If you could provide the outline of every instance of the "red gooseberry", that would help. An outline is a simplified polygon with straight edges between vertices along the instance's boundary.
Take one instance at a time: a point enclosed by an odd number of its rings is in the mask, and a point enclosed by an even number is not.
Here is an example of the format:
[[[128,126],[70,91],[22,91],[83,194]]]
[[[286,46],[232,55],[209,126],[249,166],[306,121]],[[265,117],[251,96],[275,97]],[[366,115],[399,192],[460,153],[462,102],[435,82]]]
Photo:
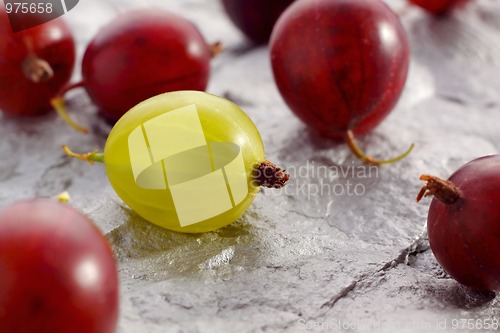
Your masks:
[[[223,7],[231,20],[250,40],[257,44],[263,44],[268,42],[270,36],[275,23],[281,14],[294,0],[275,0],[271,1],[267,0],[222,0]]]
[[[69,206],[50,199],[36,199],[19,202],[0,212],[0,332],[19,333],[90,333],[114,333],[118,315],[118,277],[116,265],[110,246],[97,227],[84,216]]]
[[[413,4],[420,7],[430,13],[437,15],[441,15],[446,13],[455,8],[465,4],[470,0],[408,0]]]
[[[424,196],[433,196],[428,215],[427,224],[430,246],[438,262],[449,275],[462,284],[478,290],[500,292],[500,155],[492,155],[473,160],[460,168],[446,181],[433,176],[423,175],[420,179],[427,182],[418,195],[417,202]]]
[[[82,65],[82,82],[71,85],[66,90],[80,86],[84,87],[105,118],[114,123],[126,112],[141,101],[162,93],[181,90],[205,90],[208,83],[212,53],[213,49],[207,44],[197,28],[188,20],[175,14],[160,10],[140,10],[123,14],[102,28],[89,44],[85,52]],[[59,97],[52,101],[57,108],[63,108],[63,100]]]
[[[270,41],[270,53],[274,77],[281,94],[292,111],[304,122],[323,136],[339,139],[345,139],[354,153],[366,163],[379,164],[393,162],[406,156],[413,146],[404,154],[394,159],[383,161],[379,161],[365,155],[357,146],[354,135],[367,133],[374,129],[391,111],[397,102],[405,84],[409,63],[409,46],[405,32],[398,18],[388,6],[379,0],[296,0],[281,16],[275,26]]]
[[[13,33],[4,5],[0,1],[0,110],[7,114],[18,116],[36,116],[48,113],[52,108],[50,101],[66,83],[70,80],[75,62],[75,46],[72,34],[66,23],[61,18],[50,21],[27,30]]]

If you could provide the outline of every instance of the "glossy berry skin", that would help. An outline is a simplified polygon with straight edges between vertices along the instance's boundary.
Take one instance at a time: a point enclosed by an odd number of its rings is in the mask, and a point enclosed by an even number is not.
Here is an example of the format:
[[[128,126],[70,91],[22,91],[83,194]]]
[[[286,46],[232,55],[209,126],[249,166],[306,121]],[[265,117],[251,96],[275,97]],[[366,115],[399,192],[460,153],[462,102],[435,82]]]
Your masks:
[[[75,60],[75,43],[71,32],[65,22],[60,18],[21,32],[13,34],[3,4],[0,4],[0,111],[15,116],[38,116],[48,113],[52,108],[50,101],[70,79],[73,71]],[[34,82],[23,72],[23,66],[30,53],[25,39],[31,40],[33,44],[31,52],[37,57],[47,62],[53,70],[53,77],[41,82]]]
[[[82,67],[82,74],[87,91],[94,103],[98,105],[105,117],[114,123],[128,110],[143,100],[161,93],[179,90],[205,90],[209,80],[211,52],[199,31],[191,22],[177,15],[159,10],[142,10],[123,14],[102,28],[88,46],[84,55]]]
[[[420,7],[430,13],[437,15],[441,15],[446,13],[454,8],[465,4],[471,0],[408,0],[413,4]]]
[[[167,229],[187,233],[197,233],[211,231],[232,223],[246,211],[259,191],[259,187],[253,186],[251,175],[255,165],[265,161],[264,147],[259,132],[251,120],[238,106],[223,98],[203,92],[193,91],[179,91],[162,94],[151,98],[139,104],[126,113],[115,125],[109,135],[104,150],[106,173],[111,184],[121,199],[137,213],[148,221]],[[206,212],[218,204],[218,200],[212,202],[215,193],[213,185],[192,185],[188,194],[178,195],[173,192],[174,185],[183,186],[214,175],[224,169],[228,176],[228,163],[241,163],[236,168],[238,173],[236,179],[244,182],[243,196],[236,200],[232,189],[233,201],[228,208],[198,220],[194,223],[182,224],[176,199],[187,199],[190,213]],[[199,150],[199,156],[206,152],[206,146],[214,143],[235,143],[241,153],[241,159],[230,157],[223,163],[224,167],[215,167],[215,162],[210,165],[204,164],[210,160],[215,161],[213,147],[208,158],[195,158],[182,164],[173,160],[183,156],[189,151]],[[150,171],[156,166],[160,168],[154,178],[150,173],[149,186],[142,185],[139,177],[135,176],[133,167],[137,160],[142,167],[141,170]],[[196,119],[189,123],[179,123],[168,116],[175,113],[179,119],[187,112],[192,112],[195,107]],[[169,173],[174,164],[179,166],[183,181],[175,183]],[[192,137],[198,137],[196,148],[186,147],[186,142],[192,142]],[[228,182],[221,190],[227,195],[229,186]],[[142,152],[148,151],[141,161],[138,157]],[[175,151],[175,153],[162,154],[157,151]],[[139,141],[143,143],[142,149],[138,144],[131,145]],[[149,123],[155,126],[158,130],[149,128]],[[202,126],[199,132],[194,131],[198,126]],[[155,136],[162,136],[161,140],[155,140]],[[214,185],[224,184],[224,179]],[[147,142],[142,140],[147,136]],[[174,139],[173,132],[177,133]]]
[[[118,315],[118,280],[116,264],[110,246],[99,230],[84,216],[68,206],[46,198],[19,202],[0,212],[0,332],[19,333],[90,333],[114,333]]]
[[[282,15],[274,28],[270,43],[271,61],[275,80],[282,96],[292,111],[304,122],[323,136],[335,138],[344,138],[347,131],[351,130],[357,134],[367,133],[377,126],[392,110],[399,98],[406,80],[409,62],[409,48],[407,38],[398,18],[381,0],[297,0]]]
[[[294,0],[222,0],[222,3],[226,12],[233,23],[252,41],[257,44],[264,44],[268,42],[274,25],[282,13]]]
[[[427,225],[431,248],[437,260],[448,274],[462,284],[478,290],[500,291],[500,155],[493,155],[474,160],[466,164],[455,172],[449,179],[460,191],[460,197],[454,204],[445,204],[438,200],[433,198],[429,211]]]

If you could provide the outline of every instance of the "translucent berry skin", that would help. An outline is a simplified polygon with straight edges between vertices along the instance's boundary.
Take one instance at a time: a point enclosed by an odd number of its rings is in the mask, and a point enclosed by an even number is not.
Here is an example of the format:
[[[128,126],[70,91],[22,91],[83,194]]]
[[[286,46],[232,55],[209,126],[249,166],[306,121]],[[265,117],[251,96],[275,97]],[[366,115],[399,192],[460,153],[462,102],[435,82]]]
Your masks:
[[[109,181],[120,198],[139,215],[153,223],[167,229],[185,233],[198,233],[210,231],[220,228],[233,222],[243,214],[250,205],[258,192],[260,188],[251,185],[251,174],[255,164],[265,161],[264,147],[259,133],[253,122],[238,106],[223,98],[203,92],[193,91],[180,91],[162,94],[149,99],[139,104],[126,113],[115,125],[109,135],[104,150],[106,171]],[[242,201],[231,209],[221,214],[192,225],[184,226],[180,225],[171,192],[163,190],[154,190],[142,188],[136,184],[131,166],[131,161],[129,145],[129,138],[132,131],[146,122],[156,117],[195,104],[206,142],[228,142],[235,143],[240,147],[244,162],[246,177],[248,184],[248,193]],[[175,142],[165,142],[165,145],[179,145]],[[193,207],[198,203],[193,200]],[[200,191],[206,190],[201,187]]]
[[[84,216],[69,206],[53,200],[41,199],[19,202],[0,212],[0,332],[19,333],[71,333],[114,333],[118,316],[118,277],[116,265],[110,246],[99,230]]]
[[[454,8],[465,4],[471,0],[408,0],[413,4],[420,7],[430,13],[437,15],[441,15],[446,13]]]
[[[432,200],[428,215],[427,226],[431,248],[437,260],[447,273],[462,284],[478,290],[500,291],[500,155],[493,155],[474,160],[466,164],[455,172],[449,179],[460,190],[460,199],[453,204],[447,205],[436,199]]]
[[[397,16],[380,0],[297,0],[285,11],[276,24],[271,37],[270,44],[271,61],[275,80],[282,96],[290,108],[301,120],[324,136],[335,138],[344,138],[347,131],[351,130],[357,134],[367,133],[377,126],[392,110],[399,98],[406,80],[409,63],[409,47],[406,35]]]
[[[252,41],[257,44],[264,44],[268,42],[274,25],[282,13],[294,0],[222,0],[222,3],[226,12],[233,23]]]
[[[142,10],[123,14],[102,28],[88,46],[84,55],[82,66],[82,75],[88,93],[94,103],[98,105],[104,116],[114,123],[128,110],[145,99],[165,92],[181,90],[205,90],[209,79],[211,54],[208,46],[197,28],[188,20],[169,12],[154,10]]]
[[[66,23],[60,18],[21,32],[13,33],[11,29],[4,5],[0,3],[0,111],[15,116],[41,116],[52,110],[50,101],[71,78],[75,62],[75,45],[72,33]],[[23,71],[23,64],[29,53],[24,38],[29,38],[33,43],[33,52],[37,57],[46,61],[54,71],[54,76],[44,82],[35,83],[27,77]]]

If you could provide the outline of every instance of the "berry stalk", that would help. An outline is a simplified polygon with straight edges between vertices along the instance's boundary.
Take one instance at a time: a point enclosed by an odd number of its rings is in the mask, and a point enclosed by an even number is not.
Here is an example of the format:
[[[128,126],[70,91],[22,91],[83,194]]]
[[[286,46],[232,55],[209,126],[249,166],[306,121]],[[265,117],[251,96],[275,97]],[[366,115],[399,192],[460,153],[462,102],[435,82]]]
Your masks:
[[[50,103],[61,118],[70,126],[77,131],[88,135],[88,129],[79,125],[71,119],[69,115],[65,106],[65,102],[64,95],[69,91],[73,89],[80,88],[85,86],[85,82],[82,81],[70,84],[69,84],[62,88],[59,92],[55,97],[51,99]]]
[[[358,145],[354,134],[352,130],[348,130],[345,139],[352,153],[362,161],[363,163],[373,165],[378,165],[389,164],[397,162],[403,159],[410,154],[414,147],[414,144],[411,144],[408,150],[402,154],[393,158],[385,160],[380,160],[376,159],[371,156],[367,155]]]
[[[418,194],[416,200],[418,203],[423,197],[434,196],[438,200],[446,205],[450,205],[456,203],[461,197],[461,193],[459,189],[451,182],[447,180],[440,179],[440,178],[428,175],[421,175],[420,180],[428,182],[422,188]]]

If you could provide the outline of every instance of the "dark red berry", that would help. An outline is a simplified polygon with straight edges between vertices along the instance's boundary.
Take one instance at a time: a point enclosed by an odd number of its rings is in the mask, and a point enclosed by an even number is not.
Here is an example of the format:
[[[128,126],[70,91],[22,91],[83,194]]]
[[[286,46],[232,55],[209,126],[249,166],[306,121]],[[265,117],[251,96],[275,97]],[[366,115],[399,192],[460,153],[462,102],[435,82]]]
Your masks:
[[[492,155],[473,160],[459,169],[446,181],[435,177],[425,175],[420,178],[427,182],[418,195],[417,202],[424,196],[434,196],[430,206],[427,223],[430,245],[437,260],[446,272],[460,283],[475,289],[487,291],[500,291],[500,155]]]
[[[181,90],[205,90],[208,83],[210,70],[211,50],[196,27],[188,20],[169,12],[154,10],[142,10],[124,14],[102,28],[89,45],[85,53],[82,66],[82,75],[86,89],[91,98],[100,108],[106,118],[116,121],[133,106],[150,97],[167,92]]]
[[[0,111],[17,116],[36,116],[45,114],[52,109],[50,101],[71,78],[75,60],[75,48],[73,36],[65,22],[61,18],[13,34],[4,5],[0,3]]]
[[[441,15],[446,13],[454,8],[461,6],[470,1],[471,0],[408,0],[413,4],[420,7],[425,10],[433,14],[437,15]]]
[[[251,40],[257,44],[262,44],[267,43],[271,34],[274,25],[282,13],[294,0],[221,0],[224,8],[232,22]]]
[[[84,216],[68,206],[46,198],[16,203],[0,213],[0,332],[19,333],[114,333],[118,316],[118,278],[116,265],[110,246],[99,230]]]
[[[282,15],[275,26],[270,42],[271,61],[275,80],[282,96],[293,112],[310,127],[326,137],[346,139],[349,143],[355,134],[364,134],[375,128],[392,110],[399,98],[406,81],[409,63],[409,46],[405,32],[397,17],[387,5],[378,0],[296,0]],[[369,163],[369,158],[362,157]]]
[[[292,110],[307,124],[326,136],[343,138],[349,129],[358,134],[365,133],[371,130],[385,118],[398,100],[406,79],[409,61],[409,51],[407,38],[398,18],[381,0],[298,0],[285,12],[278,22],[273,33],[270,45],[273,70],[277,85],[283,97]]]

